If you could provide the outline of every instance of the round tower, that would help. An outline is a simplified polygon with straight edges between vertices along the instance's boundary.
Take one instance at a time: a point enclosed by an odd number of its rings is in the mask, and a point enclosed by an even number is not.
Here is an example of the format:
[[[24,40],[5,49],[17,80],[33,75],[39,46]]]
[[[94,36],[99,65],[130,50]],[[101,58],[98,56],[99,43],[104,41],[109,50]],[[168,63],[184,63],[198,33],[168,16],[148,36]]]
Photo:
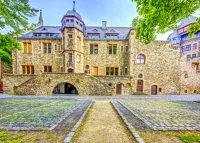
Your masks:
[[[84,56],[83,58],[84,48],[83,41],[84,37],[84,33],[85,25],[79,13],[76,12],[75,6],[75,2],[73,2],[73,9],[68,11],[67,12],[63,17],[61,21],[62,25],[62,40],[64,59],[64,63],[63,68],[64,66],[64,72],[69,73],[82,73],[84,72],[83,68],[83,64]]]

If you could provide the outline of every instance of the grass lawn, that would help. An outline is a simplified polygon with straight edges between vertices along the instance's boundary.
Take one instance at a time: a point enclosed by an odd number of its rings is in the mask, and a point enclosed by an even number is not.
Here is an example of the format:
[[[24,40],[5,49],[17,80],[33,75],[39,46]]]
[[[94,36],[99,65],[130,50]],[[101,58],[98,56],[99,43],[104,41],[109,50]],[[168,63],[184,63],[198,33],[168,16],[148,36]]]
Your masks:
[[[3,143],[63,143],[64,138],[65,140],[66,134],[64,133],[61,134],[61,133],[54,131],[0,131],[0,142]],[[70,131],[66,131],[66,133],[68,132]]]
[[[138,130],[137,131],[142,138],[144,139],[145,143],[200,143],[200,132],[196,131],[152,131],[142,132]]]

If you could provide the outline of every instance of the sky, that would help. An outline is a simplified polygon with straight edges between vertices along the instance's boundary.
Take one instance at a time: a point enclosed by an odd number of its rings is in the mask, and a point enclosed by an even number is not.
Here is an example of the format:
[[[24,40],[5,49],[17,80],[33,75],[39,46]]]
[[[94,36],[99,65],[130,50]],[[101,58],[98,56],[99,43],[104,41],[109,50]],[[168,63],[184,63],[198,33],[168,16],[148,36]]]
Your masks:
[[[100,26],[102,25],[102,21],[107,21],[107,25],[110,26],[117,26],[124,27],[129,26],[130,28],[132,21],[132,19],[137,16],[136,7],[136,3],[135,3],[130,0],[75,0],[76,4],[76,10],[81,16],[86,26]],[[30,5],[35,8],[37,9],[41,9],[43,13],[44,25],[47,26],[60,26],[62,17],[66,14],[68,10],[72,10],[73,6],[73,0],[29,0]],[[166,40],[167,38],[172,32],[169,32],[165,34],[161,34],[157,36],[157,40]],[[39,12],[36,17],[30,18],[30,23],[36,23],[38,22]],[[199,16],[200,12],[196,12],[195,16]]]

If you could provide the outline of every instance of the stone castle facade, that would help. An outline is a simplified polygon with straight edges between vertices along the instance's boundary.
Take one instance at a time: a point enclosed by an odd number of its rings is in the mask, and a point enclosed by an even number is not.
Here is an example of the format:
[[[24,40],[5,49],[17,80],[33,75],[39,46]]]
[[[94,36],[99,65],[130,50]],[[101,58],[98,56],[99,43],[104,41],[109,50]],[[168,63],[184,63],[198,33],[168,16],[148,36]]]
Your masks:
[[[153,95],[176,94],[195,94],[200,93],[200,74],[199,70],[200,58],[198,54],[200,51],[200,38],[188,39],[178,43],[172,43],[180,35],[174,34],[177,36],[170,35],[168,41],[155,41],[150,44],[146,45],[139,43],[135,37],[135,29],[132,27],[108,27],[106,21],[102,21],[102,26],[86,26],[80,15],[76,11],[74,6],[73,10],[69,10],[63,17],[61,21],[61,26],[38,26],[34,32],[33,30],[16,39],[22,44],[22,50],[13,50],[13,74],[4,74],[3,82],[7,93],[20,95],[41,95],[64,94],[93,95],[113,95],[120,94],[124,95],[143,94]],[[185,52],[180,52],[184,45],[192,44],[196,42],[196,49],[190,52],[197,55],[189,58]],[[44,22],[40,14],[40,21]],[[187,20],[185,23],[189,24]]]

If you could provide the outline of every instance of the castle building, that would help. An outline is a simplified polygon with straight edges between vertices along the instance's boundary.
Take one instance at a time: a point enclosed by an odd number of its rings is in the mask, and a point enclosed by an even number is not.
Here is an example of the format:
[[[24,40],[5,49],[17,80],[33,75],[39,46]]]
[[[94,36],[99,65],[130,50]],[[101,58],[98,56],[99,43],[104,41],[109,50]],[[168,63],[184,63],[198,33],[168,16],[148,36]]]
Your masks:
[[[39,23],[40,26],[33,31],[28,32],[16,39],[22,44],[22,50],[13,50],[13,74],[5,74],[3,79],[7,93],[21,95],[41,95],[64,94],[93,95],[114,95],[118,94],[127,95],[140,94],[157,95],[172,94],[196,94],[200,92],[200,74],[199,69],[200,59],[199,51],[200,43],[199,34],[193,39],[188,39],[184,37],[187,33],[186,27],[190,24],[196,21],[191,17],[184,20],[176,31],[169,36],[169,41],[154,41],[150,44],[146,45],[139,43],[135,36],[135,27],[111,27],[107,26],[107,22],[103,21],[101,26],[86,26],[80,14],[75,10],[75,2],[73,9],[68,11],[61,19],[61,26],[44,26],[43,23],[42,13],[40,14]],[[188,45],[190,45],[190,50],[188,50]]]

